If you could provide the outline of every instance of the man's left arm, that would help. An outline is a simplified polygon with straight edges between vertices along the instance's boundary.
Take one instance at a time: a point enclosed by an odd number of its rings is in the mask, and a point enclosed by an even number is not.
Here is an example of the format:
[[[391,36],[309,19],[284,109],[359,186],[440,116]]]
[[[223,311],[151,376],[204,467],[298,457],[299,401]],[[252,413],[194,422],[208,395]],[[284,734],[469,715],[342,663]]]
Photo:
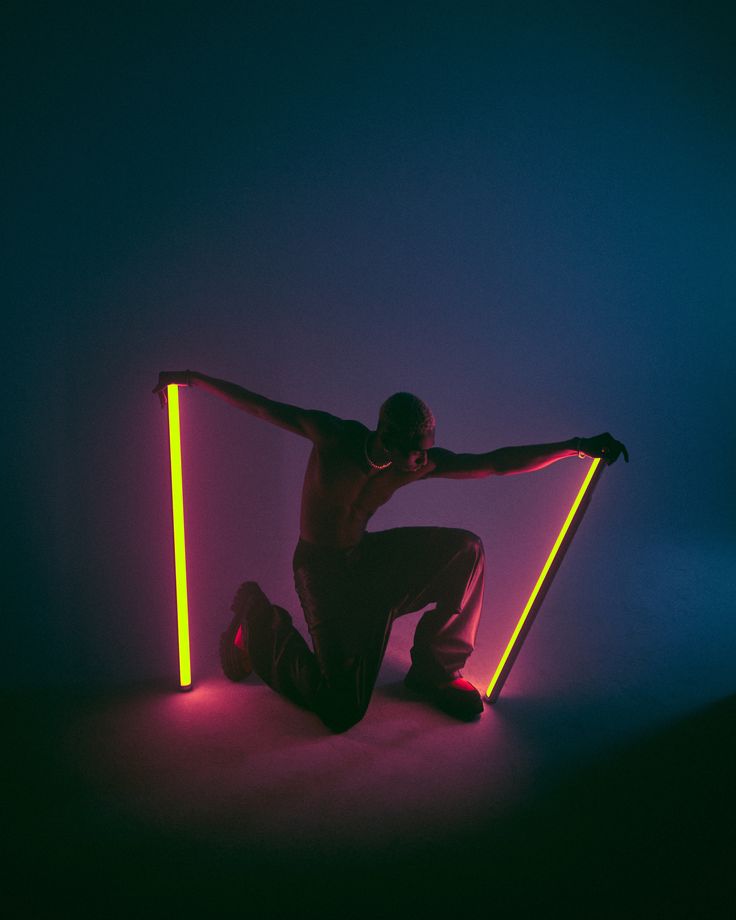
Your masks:
[[[600,457],[609,466],[622,454],[628,464],[629,458],[626,447],[607,433],[590,438],[573,438],[566,441],[532,445],[505,447],[483,454],[458,454],[439,448],[430,449],[429,456],[432,466],[427,478],[441,477],[446,478],[480,478],[492,475],[508,475],[536,471],[562,459],[579,455],[593,458]]]

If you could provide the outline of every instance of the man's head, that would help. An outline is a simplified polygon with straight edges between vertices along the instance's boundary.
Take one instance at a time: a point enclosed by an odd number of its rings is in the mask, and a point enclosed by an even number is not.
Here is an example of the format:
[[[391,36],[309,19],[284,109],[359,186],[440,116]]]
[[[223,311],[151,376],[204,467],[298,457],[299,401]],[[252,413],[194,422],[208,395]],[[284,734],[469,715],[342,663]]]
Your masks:
[[[427,461],[426,451],[434,445],[435,419],[429,407],[415,395],[404,392],[398,392],[389,397],[380,408],[377,432],[381,443],[394,463],[405,472],[413,472],[424,466]]]

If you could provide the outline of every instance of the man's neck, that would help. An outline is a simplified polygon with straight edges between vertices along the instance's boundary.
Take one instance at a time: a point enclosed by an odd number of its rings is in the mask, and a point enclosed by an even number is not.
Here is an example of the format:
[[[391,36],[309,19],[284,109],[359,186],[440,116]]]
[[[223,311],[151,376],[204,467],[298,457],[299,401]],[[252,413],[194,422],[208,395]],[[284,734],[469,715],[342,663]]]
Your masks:
[[[365,444],[365,452],[372,469],[379,467],[387,468],[391,462],[387,452],[381,441],[380,436],[376,430],[368,434]]]

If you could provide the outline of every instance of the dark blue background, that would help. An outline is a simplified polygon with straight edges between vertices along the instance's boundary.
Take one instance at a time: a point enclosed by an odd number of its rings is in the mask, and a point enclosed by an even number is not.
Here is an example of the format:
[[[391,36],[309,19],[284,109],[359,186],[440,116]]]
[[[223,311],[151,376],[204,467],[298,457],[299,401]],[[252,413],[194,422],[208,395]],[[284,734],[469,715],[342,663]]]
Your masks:
[[[4,13],[3,85],[6,89],[4,426],[6,431],[4,682],[21,684],[115,682],[174,674],[175,640],[166,417],[151,392],[160,369],[193,368],[283,400],[374,423],[380,402],[398,388],[416,391],[435,409],[440,445],[473,451],[612,431],[630,450],[605,476],[508,686],[509,694],[551,693],[592,700],[638,699],[641,718],[651,718],[732,692],[734,531],[734,116],[733,15],[709,4],[314,4],[271,3],[11,5]],[[275,601],[297,611],[290,570],[307,444],[196,391],[182,393],[194,676],[216,670],[214,640],[238,582],[256,577]],[[375,528],[420,523],[469,527],[485,540],[490,569],[481,638],[468,673],[486,682],[585,470],[576,458],[529,475],[470,482],[430,482],[407,490],[375,517]],[[402,668],[408,651],[396,641],[386,667]]]

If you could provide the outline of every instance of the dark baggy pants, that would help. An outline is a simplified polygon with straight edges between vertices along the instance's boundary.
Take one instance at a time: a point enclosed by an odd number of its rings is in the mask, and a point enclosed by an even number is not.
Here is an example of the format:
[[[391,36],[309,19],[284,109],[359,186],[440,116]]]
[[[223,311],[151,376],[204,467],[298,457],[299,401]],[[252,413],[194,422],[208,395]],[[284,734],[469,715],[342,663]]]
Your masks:
[[[283,607],[255,605],[246,612],[247,642],[254,670],[264,681],[281,694],[316,713],[332,731],[345,731],[361,719],[366,712],[383,658],[394,618],[433,605],[419,620],[411,652],[412,668],[419,678],[434,684],[457,677],[472,651],[481,613],[484,577],[484,553],[480,538],[466,530],[435,527],[410,527],[365,534],[359,545],[347,550],[330,549],[299,541],[293,559],[295,583],[315,650],[311,651]]]

